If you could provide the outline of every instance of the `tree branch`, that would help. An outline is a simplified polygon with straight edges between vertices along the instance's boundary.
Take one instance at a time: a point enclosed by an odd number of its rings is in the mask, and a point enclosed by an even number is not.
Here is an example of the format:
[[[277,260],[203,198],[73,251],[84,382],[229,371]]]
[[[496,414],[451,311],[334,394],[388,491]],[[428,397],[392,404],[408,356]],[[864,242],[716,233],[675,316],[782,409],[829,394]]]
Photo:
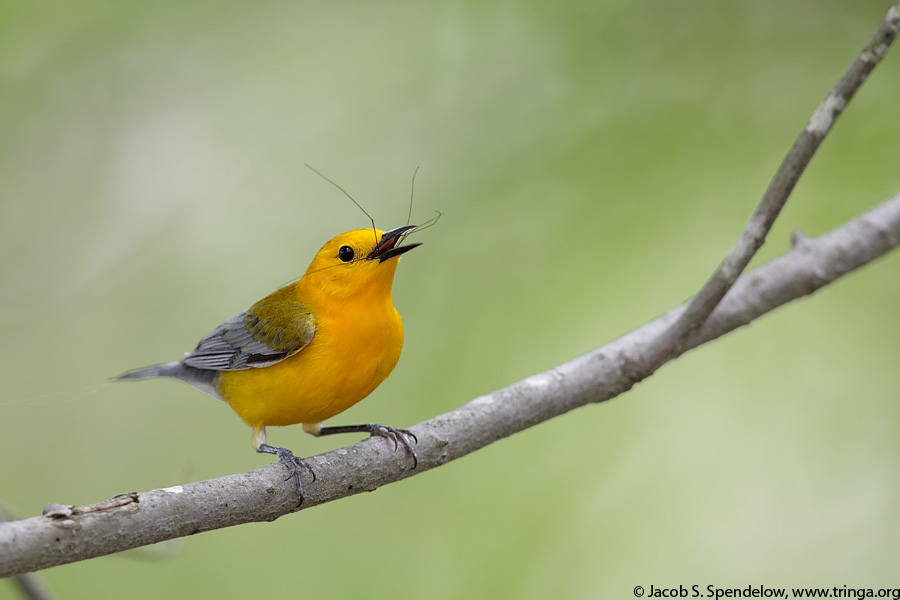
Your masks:
[[[775,174],[758,206],[736,242],[704,286],[673,325],[661,334],[648,353],[649,360],[660,366],[681,352],[681,348],[701,327],[747,266],[752,258],[763,244],[772,226],[805,169],[830,129],[860,87],[884,55],[900,31],[900,0],[888,9],[884,18],[844,74],[821,103],[798,136]]]
[[[37,574],[25,572],[17,574],[11,579],[14,588],[16,588],[26,600],[54,600],[55,597],[43,581]],[[8,511],[0,504],[0,523],[6,522],[10,518],[15,518],[7,515]]]
[[[418,438],[419,468],[411,470],[405,453],[395,451],[388,441],[374,438],[308,459],[318,476],[316,482],[304,479],[305,499],[301,508],[297,506],[296,485],[286,480],[283,466],[277,463],[252,471],[170,488],[127,494],[87,507],[49,505],[44,516],[0,524],[0,578],[81,560],[193,534],[249,522],[270,521],[283,515],[379,487],[434,468],[580,406],[612,399],[654,372],[656,368],[646,353],[653,341],[683,314],[686,306],[681,306],[607,345],[543,373],[525,379],[411,428]],[[740,278],[683,352],[723,335],[788,302],[811,293],[900,245],[900,194],[828,234],[810,240],[795,233],[791,251]]]

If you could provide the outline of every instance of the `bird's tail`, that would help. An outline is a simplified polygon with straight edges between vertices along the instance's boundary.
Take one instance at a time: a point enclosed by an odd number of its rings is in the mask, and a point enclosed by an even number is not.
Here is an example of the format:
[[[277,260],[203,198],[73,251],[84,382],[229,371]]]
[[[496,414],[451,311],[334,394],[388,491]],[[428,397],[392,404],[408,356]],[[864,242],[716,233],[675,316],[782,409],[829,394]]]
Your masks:
[[[196,368],[185,365],[181,362],[177,361],[147,367],[125,372],[111,379],[112,381],[161,377],[170,377],[184,382],[218,400],[224,401],[217,389],[218,371]]]
[[[111,380],[140,379],[159,377],[170,377],[175,376],[179,369],[180,365],[178,362],[171,362],[128,371],[114,377]]]

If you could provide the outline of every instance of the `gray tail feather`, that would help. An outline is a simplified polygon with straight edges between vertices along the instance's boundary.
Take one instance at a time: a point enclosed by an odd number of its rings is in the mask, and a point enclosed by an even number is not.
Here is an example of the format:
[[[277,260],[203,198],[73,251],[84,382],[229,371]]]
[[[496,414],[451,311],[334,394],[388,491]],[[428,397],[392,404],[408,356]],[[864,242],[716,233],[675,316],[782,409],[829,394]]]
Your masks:
[[[156,377],[168,377],[177,376],[180,370],[181,365],[177,362],[171,362],[128,371],[112,378],[113,381],[117,380],[132,379],[140,379]]]
[[[218,400],[223,400],[216,388],[218,371],[201,369],[188,366],[176,361],[138,369],[126,372],[112,378],[112,381],[132,379],[141,379],[159,377],[171,377],[182,381]]]

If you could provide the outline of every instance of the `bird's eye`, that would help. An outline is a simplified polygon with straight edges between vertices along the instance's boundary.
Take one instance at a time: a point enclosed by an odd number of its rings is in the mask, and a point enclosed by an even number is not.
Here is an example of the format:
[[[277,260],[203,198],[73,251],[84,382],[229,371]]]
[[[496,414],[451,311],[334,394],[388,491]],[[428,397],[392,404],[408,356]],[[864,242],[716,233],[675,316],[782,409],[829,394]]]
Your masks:
[[[351,247],[347,246],[342,246],[339,250],[338,254],[338,258],[343,262],[349,262],[353,260],[354,256],[354,251]]]

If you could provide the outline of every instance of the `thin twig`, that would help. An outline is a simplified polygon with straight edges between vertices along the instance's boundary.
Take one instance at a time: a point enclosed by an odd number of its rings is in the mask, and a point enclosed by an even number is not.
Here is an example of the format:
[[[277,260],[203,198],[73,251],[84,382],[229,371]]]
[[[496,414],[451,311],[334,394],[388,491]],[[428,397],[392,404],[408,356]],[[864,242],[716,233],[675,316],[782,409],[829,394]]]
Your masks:
[[[699,293],[691,300],[688,307],[673,326],[661,335],[649,352],[648,359],[660,366],[679,353],[681,348],[700,328],[741,274],[764,242],[772,226],[809,162],[831,128],[857,91],[884,55],[900,30],[900,0],[892,5],[868,42],[860,51],[848,69],[820,104],[796,139],[769,185],[761,201],[734,245]]]
[[[419,468],[412,470],[404,452],[395,452],[389,441],[374,438],[308,459],[318,476],[316,482],[304,480],[304,509],[385,485],[431,469],[575,408],[613,398],[654,372],[645,354],[653,340],[679,318],[685,307],[679,307],[613,342],[551,370],[523,380],[411,428],[418,438]],[[295,484],[286,480],[283,466],[277,463],[254,471],[149,492],[126,494],[90,507],[50,505],[42,516],[0,525],[0,577],[91,558],[183,536],[249,522],[269,521],[298,510]],[[900,192],[896,196],[826,235],[810,239],[795,234],[792,250],[742,277],[682,352],[723,335],[792,300],[811,293],[900,245]]]

